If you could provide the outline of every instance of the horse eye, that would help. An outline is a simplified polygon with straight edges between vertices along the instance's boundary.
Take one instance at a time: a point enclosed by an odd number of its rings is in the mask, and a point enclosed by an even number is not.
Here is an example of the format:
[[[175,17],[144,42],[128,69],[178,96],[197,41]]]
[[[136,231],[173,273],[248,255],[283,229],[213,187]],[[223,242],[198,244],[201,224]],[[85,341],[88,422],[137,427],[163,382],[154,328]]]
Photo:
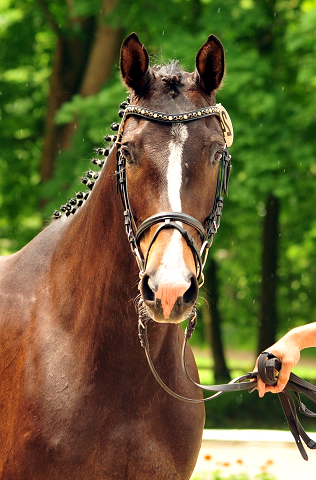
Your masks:
[[[127,147],[122,147],[121,151],[123,156],[127,163],[131,163],[132,161],[132,157],[131,153]]]
[[[221,151],[223,150],[218,150],[215,154],[214,156],[214,160],[215,162],[219,162],[221,160],[223,152]]]

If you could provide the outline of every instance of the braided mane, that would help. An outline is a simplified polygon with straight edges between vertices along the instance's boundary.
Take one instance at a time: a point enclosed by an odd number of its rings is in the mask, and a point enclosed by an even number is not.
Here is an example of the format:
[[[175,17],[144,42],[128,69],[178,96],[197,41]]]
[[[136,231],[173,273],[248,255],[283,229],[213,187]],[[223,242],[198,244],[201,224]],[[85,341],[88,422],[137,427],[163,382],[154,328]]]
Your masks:
[[[168,92],[171,97],[174,97],[180,93],[178,88],[182,83],[182,79],[183,71],[178,60],[172,60],[164,65],[154,65],[153,70],[156,76],[160,77],[162,82],[164,83]],[[75,198],[73,198],[66,204],[61,206],[60,210],[55,210],[53,214],[53,219],[58,219],[64,214],[68,216],[75,213],[84,203],[88,198],[90,191],[80,192],[77,193]],[[96,151],[97,155],[104,157],[102,159],[94,158],[90,162],[102,169],[105,162],[105,158],[110,154],[111,147],[105,148],[97,148]],[[86,176],[82,178],[82,183],[87,186],[89,190],[92,190],[100,174],[91,170],[90,170],[86,172]],[[128,96],[127,101],[122,102],[120,105],[121,110],[117,113],[122,119],[126,106],[130,103],[130,99]],[[106,142],[115,142],[117,136],[113,135],[106,135],[104,138]],[[120,124],[118,123],[114,123],[110,126],[113,131],[118,131]]]

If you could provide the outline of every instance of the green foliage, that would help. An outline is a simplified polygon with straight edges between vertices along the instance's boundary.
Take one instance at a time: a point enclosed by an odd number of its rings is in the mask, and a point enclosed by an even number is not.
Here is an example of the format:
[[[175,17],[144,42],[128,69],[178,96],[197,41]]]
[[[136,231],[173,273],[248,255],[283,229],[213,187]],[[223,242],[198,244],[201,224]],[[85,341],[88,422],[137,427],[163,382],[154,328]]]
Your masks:
[[[0,114],[1,136],[0,165],[1,172],[0,179],[0,254],[6,254],[20,248],[38,232],[41,224],[41,216],[38,212],[39,208],[39,161],[42,145],[43,121],[46,105],[51,58],[55,43],[54,35],[48,28],[40,10],[36,6],[36,2],[29,0],[22,2],[15,0],[6,0],[0,4],[0,93],[1,105]]]
[[[120,102],[126,99],[126,89],[123,87],[117,74],[98,95],[90,96],[84,98],[78,95],[74,96],[72,102],[65,103],[56,116],[56,123],[63,124],[77,121],[77,125],[76,132],[72,140],[74,147],[68,151],[62,151],[56,160],[56,173],[53,179],[45,183],[42,187],[43,196],[45,195],[46,203],[44,212],[45,216],[49,216],[54,210],[74,196],[75,192],[84,188],[80,184],[80,178],[90,167],[90,159],[96,155],[95,148],[104,146],[103,139],[104,135],[113,133],[110,128],[110,123],[119,121],[118,112],[118,106]],[[56,192],[58,192],[58,202],[56,205]]]
[[[120,27],[123,37],[133,31],[137,32],[151,54],[152,63],[160,63],[170,58],[179,58],[186,69],[193,70],[196,52],[210,33],[216,34],[223,42],[226,54],[227,73],[222,90],[218,92],[217,100],[225,105],[232,118],[236,139],[231,149],[233,166],[229,197],[225,202],[221,226],[211,251],[219,265],[220,291],[220,308],[223,319],[226,345],[254,348],[257,324],[260,283],[261,233],[267,195],[271,192],[280,199],[281,209],[278,307],[280,314],[280,334],[295,325],[316,320],[316,227],[313,204],[313,198],[316,170],[315,104],[316,96],[316,32],[314,27],[316,18],[316,2],[312,0],[184,0],[134,0],[119,0],[117,7],[107,20],[113,26]],[[117,113],[118,105],[127,95],[120,81],[117,63],[112,78],[97,95],[84,98],[76,96],[61,108],[56,118],[59,125],[75,121],[77,126],[71,149],[62,152],[56,160],[55,178],[40,186],[39,165],[44,132],[44,119],[53,58],[57,37],[36,0],[4,0],[0,6],[0,96],[1,100],[0,203],[0,254],[7,254],[21,247],[40,228],[42,221],[80,189],[80,177],[89,167],[89,159],[93,157],[111,123],[118,120]],[[66,3],[59,1],[46,3],[59,29],[65,31],[67,24]],[[101,2],[77,0],[75,15],[97,17]],[[45,198],[45,206],[40,210],[41,198]],[[200,329],[199,341],[204,339]]]
[[[306,26],[311,24],[316,10],[305,10],[306,2],[292,3],[275,1],[270,3],[275,11],[269,12],[268,2],[248,2],[248,9],[242,9],[243,1],[238,8],[235,2],[225,2],[217,16],[231,12],[223,31],[220,35],[225,45],[228,71],[224,88],[220,95],[220,100],[229,111],[233,121],[236,141],[231,149],[233,166],[229,199],[225,203],[222,225],[214,244],[213,252],[220,266],[221,284],[221,310],[224,318],[226,337],[231,346],[236,340],[244,346],[254,347],[260,284],[261,227],[266,197],[271,192],[281,200],[281,218],[279,272],[280,282],[279,297],[280,323],[280,334],[295,325],[315,320],[315,285],[312,281],[315,263],[313,259],[313,241],[309,232],[314,229],[311,214],[311,202],[314,180],[315,139],[310,130],[315,128],[315,115],[308,91],[315,96],[315,90],[312,86],[316,66],[309,60],[314,51],[315,32]],[[293,249],[295,244],[296,260],[301,254],[308,263],[309,270],[294,265]],[[208,24],[217,13],[210,9],[203,19]],[[309,239],[310,247],[304,256],[304,236]],[[301,76],[308,66],[309,74]],[[306,25],[301,34],[300,25]],[[293,260],[290,266],[289,255]]]

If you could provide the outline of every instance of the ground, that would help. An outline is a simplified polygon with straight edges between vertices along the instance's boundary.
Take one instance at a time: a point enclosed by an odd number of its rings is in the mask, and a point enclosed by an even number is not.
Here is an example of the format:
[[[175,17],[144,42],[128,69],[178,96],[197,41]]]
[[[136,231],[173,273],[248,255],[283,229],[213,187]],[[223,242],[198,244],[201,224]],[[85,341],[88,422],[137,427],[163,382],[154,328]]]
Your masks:
[[[267,472],[275,476],[276,480],[315,480],[316,464],[316,451],[306,448],[309,460],[304,462],[290,432],[267,430],[204,430],[203,441],[199,457],[192,479],[201,480],[209,480],[209,472],[220,470],[225,478],[233,474],[247,473],[252,480],[259,473]],[[312,439],[316,440],[316,433],[308,433]]]

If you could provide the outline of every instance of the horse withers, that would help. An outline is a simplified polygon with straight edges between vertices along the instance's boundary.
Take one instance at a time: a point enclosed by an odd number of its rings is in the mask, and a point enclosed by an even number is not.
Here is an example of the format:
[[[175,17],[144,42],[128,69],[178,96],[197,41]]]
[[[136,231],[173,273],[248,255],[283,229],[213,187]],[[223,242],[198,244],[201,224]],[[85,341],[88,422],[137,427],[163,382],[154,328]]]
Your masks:
[[[149,336],[152,359],[158,372],[170,388],[189,397],[201,399],[199,389],[185,379],[181,369],[182,330],[179,323],[193,313],[197,299],[201,263],[196,249],[202,247],[201,231],[213,208],[221,155],[226,145],[218,116],[204,114],[209,107],[215,108],[215,93],[224,75],[224,51],[219,39],[211,35],[197,53],[195,73],[183,72],[176,62],[150,68],[147,51],[133,33],[121,44],[120,67],[123,81],[130,91],[130,98],[117,136],[105,160],[94,161],[104,165],[89,197],[80,192],[69,208],[19,252],[0,259],[0,419],[0,480],[185,480],[190,478],[199,453],[204,422],[203,404],[186,404],[168,395],[156,382],[149,369],[137,335],[138,316],[134,302],[140,301],[141,313],[149,318]],[[192,352],[188,351],[186,360],[190,374],[197,382],[198,374]],[[186,121],[186,112],[197,112],[198,121]],[[158,217],[162,212],[169,212],[169,219]],[[117,183],[125,184],[119,196]]]

